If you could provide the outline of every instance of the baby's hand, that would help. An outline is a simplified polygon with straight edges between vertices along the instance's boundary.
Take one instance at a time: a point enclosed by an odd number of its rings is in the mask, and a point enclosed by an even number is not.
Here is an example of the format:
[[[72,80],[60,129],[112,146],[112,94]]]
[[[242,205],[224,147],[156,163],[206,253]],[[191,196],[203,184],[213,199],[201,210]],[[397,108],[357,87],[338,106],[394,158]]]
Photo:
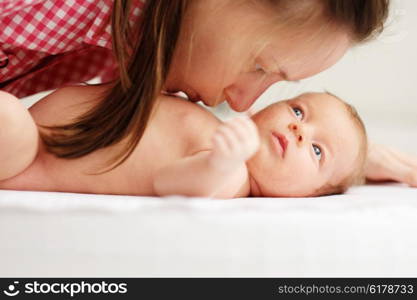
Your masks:
[[[251,156],[255,154],[259,147],[259,137],[257,128],[254,122],[249,117],[238,117],[221,124],[218,128],[212,138],[213,148],[210,162],[216,167],[225,170],[232,169],[237,165],[248,160]]]

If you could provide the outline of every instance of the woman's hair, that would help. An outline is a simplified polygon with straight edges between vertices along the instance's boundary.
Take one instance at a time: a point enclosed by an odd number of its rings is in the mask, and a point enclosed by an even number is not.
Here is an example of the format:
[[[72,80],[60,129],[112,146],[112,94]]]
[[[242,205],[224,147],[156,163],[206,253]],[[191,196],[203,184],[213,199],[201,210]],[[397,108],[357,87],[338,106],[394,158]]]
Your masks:
[[[123,151],[116,156],[112,162],[112,169],[125,161],[133,151],[143,135],[167,76],[175,48],[178,41],[182,22],[188,3],[195,0],[147,0],[138,24],[130,25],[129,17],[133,1],[138,0],[114,0],[112,16],[112,34],[113,52],[118,63],[120,76],[102,100],[91,109],[69,124],[48,127],[50,131],[45,132],[41,135],[49,151],[59,157],[66,158],[75,158],[83,156],[101,148],[116,144],[125,138],[127,142]],[[322,5],[327,18],[333,22],[347,28],[356,42],[364,41],[383,29],[383,24],[387,16],[389,0],[310,0]],[[286,2],[288,7],[304,4],[306,0],[268,0],[275,4]]]
[[[94,151],[117,143],[127,137],[127,142],[125,150],[114,158],[113,165],[115,167],[125,161],[133,151],[143,135],[159,94],[166,78],[180,31],[180,26],[185,8],[185,0],[147,0],[139,24],[135,24],[134,28],[128,23],[133,0],[114,0],[112,16],[112,41],[113,51],[118,63],[120,76],[102,100],[95,106],[69,124],[46,127],[50,130],[42,132],[41,136],[49,151],[59,157],[66,158],[77,158],[88,154]],[[132,41],[138,41],[135,46]]]
[[[354,41],[359,43],[371,39],[383,31],[385,22],[388,16],[389,6],[389,0],[322,0],[324,3],[326,12],[328,17],[349,30]]]

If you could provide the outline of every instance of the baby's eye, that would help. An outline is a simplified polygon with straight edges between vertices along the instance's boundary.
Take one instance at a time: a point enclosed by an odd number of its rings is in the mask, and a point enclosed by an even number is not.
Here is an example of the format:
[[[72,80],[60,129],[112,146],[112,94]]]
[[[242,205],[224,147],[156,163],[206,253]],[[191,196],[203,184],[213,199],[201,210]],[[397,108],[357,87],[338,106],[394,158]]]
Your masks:
[[[320,147],[316,145],[313,144],[313,146],[312,144],[313,150],[319,161],[320,159],[321,161],[322,155],[322,151]]]
[[[304,114],[302,110],[303,109],[301,109],[297,107],[294,107],[292,108],[296,116],[299,120],[302,120],[304,118]]]

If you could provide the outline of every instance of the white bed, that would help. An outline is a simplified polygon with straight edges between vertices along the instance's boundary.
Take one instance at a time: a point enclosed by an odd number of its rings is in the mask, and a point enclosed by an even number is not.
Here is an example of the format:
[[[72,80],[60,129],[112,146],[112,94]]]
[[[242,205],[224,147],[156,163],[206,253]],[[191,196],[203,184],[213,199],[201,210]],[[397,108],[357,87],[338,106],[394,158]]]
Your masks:
[[[347,194],[320,198],[279,199],[255,198],[226,200],[208,199],[189,199],[182,197],[159,198],[16,191],[0,191],[0,277],[66,277],[71,276],[88,277],[173,276],[271,276],[275,277],[390,276],[417,276],[417,189],[412,189],[400,184],[381,184],[352,188]],[[384,118],[367,122],[369,132],[373,140],[389,144],[417,156],[417,123],[415,118],[405,118],[402,113],[396,120]]]
[[[156,276],[366,276],[417,276],[417,189],[411,189],[399,184],[385,184],[364,186],[351,189],[347,194],[320,198],[281,199],[251,198],[229,200],[197,199],[178,197],[161,198],[33,192],[0,191],[0,276],[18,277],[93,276],[99,277]]]
[[[350,190],[347,194],[327,197],[296,199],[287,198],[273,199],[261,198],[225,200],[207,199],[189,199],[182,197],[163,198],[11,191],[0,191],[0,277],[66,277],[71,276],[88,277],[173,276],[270,276],[277,277],[388,276],[417,276],[417,191],[400,184],[383,184],[357,187]],[[392,145],[417,156],[417,120],[412,111],[407,119],[405,114],[398,114],[396,119],[377,113],[374,119],[366,119],[369,134],[374,141]]]

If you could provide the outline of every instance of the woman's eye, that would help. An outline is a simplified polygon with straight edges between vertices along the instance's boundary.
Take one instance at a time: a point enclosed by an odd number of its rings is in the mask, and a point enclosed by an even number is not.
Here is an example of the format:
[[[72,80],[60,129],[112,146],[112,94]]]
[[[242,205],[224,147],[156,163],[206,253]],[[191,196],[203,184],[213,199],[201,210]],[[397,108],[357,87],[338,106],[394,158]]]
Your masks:
[[[265,71],[263,67],[259,64],[255,64],[255,71],[259,72],[258,71],[265,73]]]
[[[296,116],[299,120],[302,120],[304,118],[304,114],[302,110],[301,109],[297,107],[294,107],[292,108]]]
[[[313,144],[312,147],[313,145],[313,150],[319,161],[320,159],[321,161],[322,155],[322,151],[320,147],[316,145]]]

